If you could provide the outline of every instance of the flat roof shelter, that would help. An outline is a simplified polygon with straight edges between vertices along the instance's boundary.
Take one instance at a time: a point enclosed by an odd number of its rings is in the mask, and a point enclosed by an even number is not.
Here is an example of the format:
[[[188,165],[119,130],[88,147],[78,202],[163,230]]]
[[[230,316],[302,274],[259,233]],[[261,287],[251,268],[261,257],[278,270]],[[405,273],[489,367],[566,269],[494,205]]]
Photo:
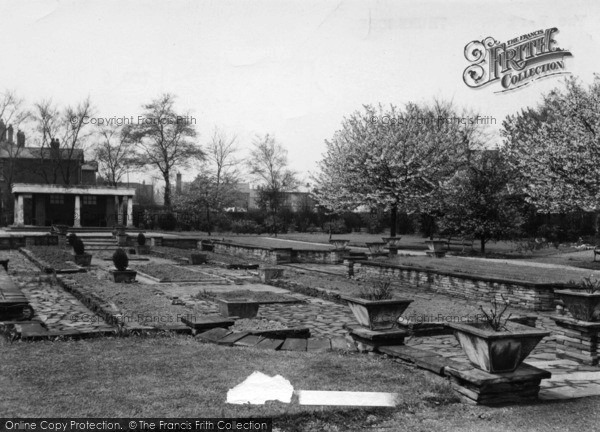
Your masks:
[[[15,198],[14,215],[15,226],[49,226],[57,224],[63,224],[74,227],[110,227],[125,222],[128,227],[133,227],[133,199],[135,192],[134,188],[88,185],[67,185],[16,183],[12,185],[12,192]]]

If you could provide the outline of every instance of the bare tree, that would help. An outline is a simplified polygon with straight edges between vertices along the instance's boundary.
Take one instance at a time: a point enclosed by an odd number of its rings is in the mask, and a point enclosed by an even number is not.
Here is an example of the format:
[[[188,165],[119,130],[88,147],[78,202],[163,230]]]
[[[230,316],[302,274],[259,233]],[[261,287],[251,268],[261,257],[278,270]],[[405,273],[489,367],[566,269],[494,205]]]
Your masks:
[[[228,137],[226,133],[215,127],[211,140],[208,144],[207,149],[207,155],[208,169],[214,177],[217,187],[223,183],[234,183],[238,181],[239,177],[239,166],[240,162],[235,156],[239,149],[236,146],[237,136]]]
[[[92,130],[89,126],[89,120],[93,113],[91,101],[88,97],[76,106],[68,106],[61,110],[50,100],[44,100],[35,104],[34,115],[37,130],[40,135],[39,158],[40,166],[37,171],[47,183],[54,184],[60,180],[67,185],[74,181],[73,176],[77,174],[77,167],[82,158],[88,139],[92,134]]]
[[[170,211],[172,207],[171,198],[171,176],[175,167],[186,168],[195,160],[201,160],[205,159],[205,154],[195,140],[197,134],[188,113],[181,115],[176,112],[174,106],[175,95],[165,94],[143,106],[144,112],[141,120],[133,131],[132,137],[135,141],[140,152],[141,161],[144,165],[151,166],[159,170],[165,183],[164,192],[164,204]]]
[[[94,156],[99,166],[100,173],[106,180],[109,185],[117,186],[127,172],[138,167],[138,159],[135,150],[135,144],[132,139],[132,129],[130,125],[120,126],[112,125],[98,126],[99,144],[94,150]]]
[[[271,230],[276,236],[278,231],[278,216],[282,206],[285,202],[285,192],[296,189],[298,184],[296,173],[288,168],[288,163],[287,150],[267,133],[265,136],[257,136],[253,143],[253,147],[248,162],[249,173],[260,183],[259,190],[259,205],[266,210],[271,219]]]
[[[207,234],[211,236],[211,212],[222,212],[225,208],[234,206],[238,198],[238,193],[236,188],[239,177],[239,166],[240,162],[236,157],[237,148],[235,136],[229,136],[221,130],[215,128],[210,141],[207,145],[207,153],[206,160],[201,167],[201,172],[176,200],[176,207],[189,215],[193,214],[197,216],[201,212],[205,213],[206,225]]]

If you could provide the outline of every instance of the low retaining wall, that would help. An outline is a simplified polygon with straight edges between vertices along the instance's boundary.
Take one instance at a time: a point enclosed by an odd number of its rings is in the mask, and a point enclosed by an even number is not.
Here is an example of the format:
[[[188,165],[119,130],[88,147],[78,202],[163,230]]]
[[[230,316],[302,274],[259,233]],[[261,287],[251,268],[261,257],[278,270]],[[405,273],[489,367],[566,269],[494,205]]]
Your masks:
[[[58,245],[58,235],[53,235],[49,234],[47,235],[36,236],[32,235],[25,235],[5,237],[0,237],[0,250],[17,249],[28,246],[51,245]]]
[[[292,248],[272,248],[219,241],[213,241],[213,251],[216,253],[224,254],[246,258],[252,258],[273,263],[271,264],[287,263],[291,262]]]
[[[170,247],[184,249],[199,249],[199,239],[195,238],[179,238],[167,237],[163,237],[156,243],[162,243],[156,245],[161,245],[166,247]]]
[[[501,294],[514,306],[534,310],[555,310],[554,299],[554,289],[566,289],[568,285],[564,284],[529,283],[525,282],[498,279],[454,273],[428,270],[406,266],[361,261],[361,272],[367,275],[378,277],[390,277],[399,280],[401,284],[405,284],[413,288],[421,286],[434,291],[458,297],[487,302],[494,300]]]
[[[252,258],[274,264],[291,263],[308,263],[331,264],[341,263],[343,261],[342,252],[333,250],[308,250],[302,249],[298,250],[291,248],[276,248],[219,241],[212,241],[213,251],[216,253],[224,254],[246,258]]]

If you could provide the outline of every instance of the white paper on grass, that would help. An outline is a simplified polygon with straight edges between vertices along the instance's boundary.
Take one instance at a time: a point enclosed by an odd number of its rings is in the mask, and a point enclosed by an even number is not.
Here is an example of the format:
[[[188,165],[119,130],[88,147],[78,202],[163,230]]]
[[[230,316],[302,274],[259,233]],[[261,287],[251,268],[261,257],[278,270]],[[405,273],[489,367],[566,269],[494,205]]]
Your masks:
[[[227,396],[227,403],[234,404],[250,404],[261,405],[270,400],[275,400],[290,404],[294,390],[290,382],[286,379],[279,375],[271,377],[260,372],[255,371],[244,381],[228,391]]]

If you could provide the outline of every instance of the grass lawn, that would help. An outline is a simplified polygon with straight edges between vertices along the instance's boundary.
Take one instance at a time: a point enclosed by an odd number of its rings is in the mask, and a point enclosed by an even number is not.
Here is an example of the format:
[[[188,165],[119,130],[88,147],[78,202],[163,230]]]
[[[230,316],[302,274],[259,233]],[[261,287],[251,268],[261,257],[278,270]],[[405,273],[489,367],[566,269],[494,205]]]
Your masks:
[[[442,259],[434,259],[424,256],[400,256],[394,259],[381,261],[400,265],[404,265],[431,270],[436,270],[505,279],[528,282],[551,283],[566,283],[570,281],[577,282],[590,275],[591,272],[576,268],[570,269],[546,267],[537,267],[530,265],[514,265],[498,261],[478,259],[471,259],[453,256],[447,256]],[[600,272],[595,272],[594,276],[600,279]]]
[[[107,338],[82,341],[17,343],[0,342],[0,383],[4,389],[0,405],[0,416],[5,417],[29,416],[34,417],[219,417],[273,417],[276,431],[498,431],[515,430],[538,431],[596,430],[597,418],[593,413],[600,409],[600,398],[594,398],[499,408],[478,407],[458,403],[446,382],[430,374],[381,357],[357,354],[268,352],[261,350],[223,347],[199,343],[190,337],[156,337]],[[260,371],[268,375],[280,374],[291,382],[295,389],[318,390],[388,391],[400,393],[398,407],[389,409],[298,406],[295,397],[290,405],[271,401],[263,406],[225,404],[227,390],[238,384],[255,371]]]
[[[456,399],[446,383],[425,372],[417,371],[382,357],[356,354],[277,352],[255,349],[224,347],[200,343],[191,337],[156,336],[152,337],[108,338],[80,341],[17,343],[1,342],[0,365],[0,383],[4,390],[0,406],[1,417],[34,416],[112,417],[145,416],[149,417],[250,416],[285,417],[281,422],[293,424],[291,417],[302,412],[315,412],[329,421],[343,423],[355,417],[362,422],[369,413],[383,410],[349,410],[350,414],[340,414],[336,408],[328,410],[300,406],[293,399],[292,404],[270,403],[264,406],[226,405],[226,392],[256,371],[271,375],[280,374],[291,382],[295,389],[314,390],[343,390],[400,392],[400,403],[396,409],[382,411],[384,416],[434,403],[441,404],[455,403]]]

